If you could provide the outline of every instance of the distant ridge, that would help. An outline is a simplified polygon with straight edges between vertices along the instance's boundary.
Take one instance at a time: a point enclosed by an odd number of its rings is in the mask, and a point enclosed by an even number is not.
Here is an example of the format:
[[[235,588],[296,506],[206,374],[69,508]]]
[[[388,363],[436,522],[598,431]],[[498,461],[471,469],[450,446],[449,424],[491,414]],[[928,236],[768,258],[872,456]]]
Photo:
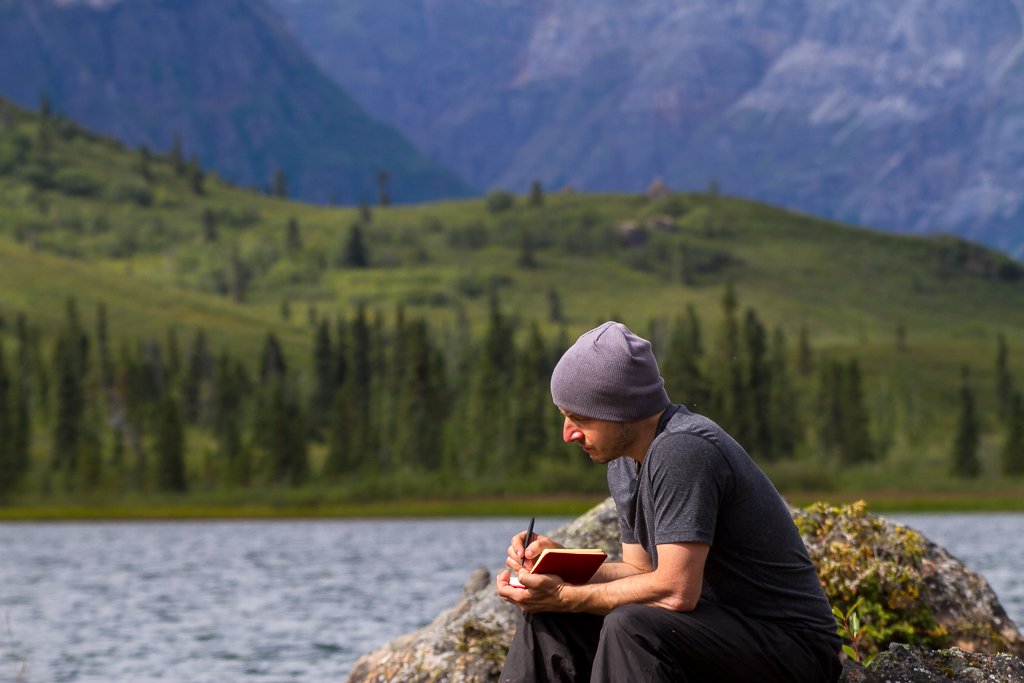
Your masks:
[[[916,233],[950,232],[994,246],[1021,258],[1024,252],[1024,4],[1020,0],[905,2],[874,0],[756,0],[622,3],[616,0],[519,1],[441,0],[271,0],[322,67],[376,115],[396,125],[421,149],[483,187],[500,186],[522,192],[535,177],[547,187],[571,186],[581,190],[638,191],[658,175],[676,190],[702,190],[715,178],[723,191],[857,224]]]
[[[242,186],[271,187],[280,168],[288,196],[319,202],[377,202],[380,170],[387,170],[388,192],[395,202],[413,202],[443,197],[466,197],[476,191],[451,171],[423,157],[395,128],[372,119],[346,92],[319,71],[274,13],[260,0],[132,0],[10,0],[0,5],[0,93],[28,107],[37,107],[44,93],[57,111],[89,127],[134,145],[143,144],[164,152],[178,135],[187,156],[197,155],[202,164]]]

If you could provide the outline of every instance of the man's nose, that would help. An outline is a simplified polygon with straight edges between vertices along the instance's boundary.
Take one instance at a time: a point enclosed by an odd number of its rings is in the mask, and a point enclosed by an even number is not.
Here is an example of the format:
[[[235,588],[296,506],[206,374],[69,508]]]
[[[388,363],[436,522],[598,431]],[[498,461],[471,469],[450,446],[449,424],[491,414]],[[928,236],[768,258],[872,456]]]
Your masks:
[[[563,425],[563,442],[570,443],[583,438],[583,434],[576,424],[566,416]]]

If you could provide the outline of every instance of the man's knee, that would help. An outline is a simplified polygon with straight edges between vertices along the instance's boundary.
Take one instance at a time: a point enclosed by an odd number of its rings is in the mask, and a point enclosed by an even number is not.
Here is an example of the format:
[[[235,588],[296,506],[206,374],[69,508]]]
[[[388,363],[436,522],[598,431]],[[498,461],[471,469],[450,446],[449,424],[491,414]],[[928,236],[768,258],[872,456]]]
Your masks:
[[[601,635],[602,639],[609,638],[620,641],[624,639],[634,640],[649,630],[650,618],[650,610],[659,608],[640,605],[629,604],[617,607],[605,616]]]

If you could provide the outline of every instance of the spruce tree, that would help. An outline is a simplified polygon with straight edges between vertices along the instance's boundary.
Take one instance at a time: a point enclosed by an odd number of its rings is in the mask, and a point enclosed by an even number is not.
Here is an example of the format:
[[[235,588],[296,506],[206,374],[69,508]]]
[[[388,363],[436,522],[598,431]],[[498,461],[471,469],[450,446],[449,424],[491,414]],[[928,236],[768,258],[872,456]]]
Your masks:
[[[443,429],[448,413],[447,389],[445,383],[443,360],[439,350],[433,346],[425,320],[418,319],[408,324],[408,334],[406,342],[405,365],[401,374],[403,381],[397,400],[395,442],[398,456],[414,468],[437,472],[442,466]]]
[[[360,224],[356,223],[350,227],[349,236],[345,246],[343,260],[343,265],[347,267],[356,268],[364,268],[368,266],[368,256],[366,247],[363,238],[363,233]]]
[[[329,420],[330,409],[336,388],[335,353],[332,344],[328,320],[325,316],[320,322],[315,331],[313,354],[314,381],[313,400],[311,413],[315,426],[320,428],[326,425]]]
[[[196,333],[189,351],[187,364],[181,378],[182,410],[185,421],[190,424],[198,424],[206,418],[207,405],[209,401],[209,385],[213,372],[213,360],[207,344],[205,332],[200,328]]]
[[[978,450],[980,438],[980,425],[975,409],[974,396],[969,379],[969,368],[965,365],[962,370],[962,385],[960,391],[960,412],[957,422],[953,445],[952,458],[952,471],[955,476],[966,478],[975,478],[980,475],[981,465],[978,454]]]
[[[541,207],[544,203],[544,193],[542,185],[540,181],[535,179],[530,183],[529,200],[529,205],[535,207]]]
[[[275,335],[272,332],[267,334],[261,355],[260,370],[260,382],[263,384],[279,380],[283,380],[287,373],[287,365],[283,351]]]
[[[273,196],[280,198],[284,198],[288,197],[287,179],[284,171],[282,168],[278,167],[275,172],[273,180],[272,192]]]
[[[667,393],[673,400],[684,404],[694,411],[702,412],[707,410],[707,403],[710,397],[710,388],[708,382],[701,369],[702,343],[700,337],[700,328],[695,309],[690,306],[686,317],[677,319],[670,336],[662,372]]]
[[[390,173],[385,169],[380,169],[377,174],[378,192],[378,202],[381,207],[386,207],[390,206],[391,202]]]
[[[549,432],[551,409],[549,383],[551,371],[543,339],[538,325],[534,323],[530,328],[529,334],[518,359],[513,390],[514,402],[513,406],[514,414],[513,451],[515,460],[525,473],[536,469],[537,460],[554,444],[554,435]]]
[[[775,457],[786,458],[793,456],[801,440],[802,430],[798,398],[789,369],[788,357],[785,336],[781,327],[776,327],[773,334],[769,364],[772,379],[767,413],[772,432],[772,441]]]
[[[1011,397],[1007,420],[1007,432],[1002,451],[1002,472],[1008,476],[1019,476],[1024,475],[1024,398],[1019,391],[1015,391]]]
[[[813,371],[814,365],[813,353],[811,348],[808,329],[805,325],[801,325],[799,335],[798,370],[799,374],[806,377]]]
[[[285,251],[290,255],[294,255],[302,250],[302,240],[298,220],[294,217],[290,217],[287,223],[285,245]]]
[[[740,440],[751,452],[754,456],[769,461],[774,459],[776,454],[772,438],[772,426],[770,422],[770,401],[772,394],[772,378],[768,361],[768,346],[766,329],[752,308],[745,313],[743,332],[745,341],[746,374],[747,384],[740,407],[745,413],[741,424],[748,425],[749,433]]]
[[[155,435],[155,450],[157,459],[156,482],[159,490],[167,492],[184,492],[187,488],[185,469],[185,437],[184,426],[177,403],[172,394],[168,392],[159,403]]]
[[[12,386],[11,377],[8,372],[3,343],[0,338],[0,504],[4,501],[16,487],[19,473],[13,446],[13,429],[15,420],[12,397]]]
[[[997,343],[996,372],[996,387],[997,409],[1000,420],[1007,424],[1012,416],[1011,403],[1014,392],[1013,379],[1009,367],[1009,354],[1004,334],[999,333]]]
[[[842,382],[842,421],[840,454],[843,461],[848,464],[852,464],[874,460],[875,454],[869,431],[869,417],[865,402],[859,363],[854,359],[847,364]]]

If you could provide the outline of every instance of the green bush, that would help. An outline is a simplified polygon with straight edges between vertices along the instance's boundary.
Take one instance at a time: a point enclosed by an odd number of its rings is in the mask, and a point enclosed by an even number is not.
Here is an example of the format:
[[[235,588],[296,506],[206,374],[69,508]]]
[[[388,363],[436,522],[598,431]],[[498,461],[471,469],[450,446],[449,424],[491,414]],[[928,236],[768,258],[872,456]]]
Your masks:
[[[143,207],[147,207],[153,204],[154,198],[152,190],[143,184],[135,182],[120,182],[113,187],[110,193],[111,199],[116,202],[125,203],[130,202]]]
[[[498,190],[494,190],[488,193],[485,200],[485,204],[488,211],[492,213],[500,213],[509,210],[515,206],[515,196],[507,190]]]
[[[103,184],[101,180],[86,172],[76,169],[62,169],[53,176],[53,188],[67,196],[84,197],[96,197],[100,195],[103,189]]]
[[[843,614],[856,613],[859,624],[858,655],[871,657],[894,641],[933,649],[948,646],[948,634],[920,599],[923,586],[922,563],[926,542],[918,533],[905,527],[888,525],[885,521],[868,515],[866,503],[859,501],[839,508],[820,502],[794,514],[794,519],[804,539],[825,593],[833,607]]]

